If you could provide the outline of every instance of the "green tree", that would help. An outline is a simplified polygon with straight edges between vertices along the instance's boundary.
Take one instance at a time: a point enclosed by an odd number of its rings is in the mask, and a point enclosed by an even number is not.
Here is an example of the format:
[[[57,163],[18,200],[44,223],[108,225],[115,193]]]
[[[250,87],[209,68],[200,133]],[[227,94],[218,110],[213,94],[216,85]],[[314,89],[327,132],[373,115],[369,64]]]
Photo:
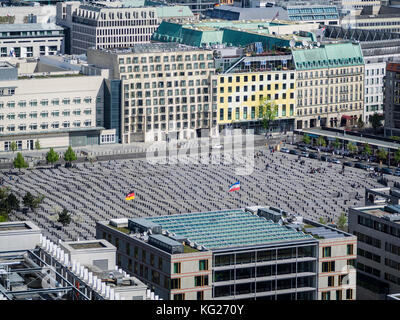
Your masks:
[[[31,209],[33,211],[35,211],[43,201],[45,197],[44,195],[39,194],[38,196],[34,197],[34,198]]]
[[[357,123],[357,127],[360,129],[363,129],[365,125],[364,120],[363,122],[361,115],[358,119]]]
[[[7,198],[6,201],[10,210],[19,210],[20,206],[20,202],[18,198],[12,193],[10,193]]]
[[[71,217],[69,213],[68,214],[68,210],[64,208],[61,213],[60,213],[57,221],[61,223],[64,226],[68,225],[71,221]]]
[[[347,150],[352,154],[356,153],[358,150],[358,148],[354,143],[350,142],[347,145]]]
[[[324,218],[320,217],[318,221],[320,222],[318,223],[324,224],[328,223],[327,222]]]
[[[398,141],[400,141],[400,137],[398,136],[391,136],[388,138]]]
[[[363,153],[365,155],[369,158],[372,154],[372,150],[369,144],[365,143],[367,144],[364,144]]]
[[[19,170],[19,171],[23,168],[27,168],[28,166],[28,165],[25,160],[23,156],[22,157],[22,153],[18,152],[16,157],[13,162],[14,168],[18,168]]]
[[[383,116],[378,114],[379,113],[374,113],[373,115],[369,117],[369,121],[371,124],[374,131],[375,134],[381,126],[382,128],[382,121],[384,118]]]
[[[324,138],[325,137],[319,136],[318,140],[317,138],[317,143],[320,147],[324,147],[326,146],[326,142]]]
[[[9,199],[10,191],[11,190],[10,187],[3,187],[1,188],[0,189],[0,222],[3,222],[8,221],[8,216],[11,211],[11,210],[8,199]]]
[[[57,162],[59,159],[59,155],[55,152],[53,148],[50,148],[50,150],[46,155],[46,159],[47,163],[53,164]]]
[[[340,141],[337,137],[333,143],[334,150],[335,148],[336,150],[340,148]]]
[[[386,160],[388,156],[388,152],[384,149],[381,148],[379,149],[377,154],[379,159],[382,161]]]
[[[338,219],[338,223],[337,224],[339,229],[343,231],[347,231],[345,230],[347,223],[347,218],[345,213],[343,211]]]
[[[303,137],[303,142],[308,145],[311,144],[311,139],[309,135],[308,134],[304,134]]]
[[[10,149],[11,149],[13,153],[17,150],[17,143],[14,141],[12,141],[10,145]]]
[[[278,107],[274,102],[270,101],[266,97],[261,100],[259,107],[259,115],[261,119],[262,117],[262,125],[265,130],[269,130],[270,124],[276,117],[278,112]]]
[[[39,140],[37,139],[35,142],[35,148],[36,150],[40,150],[41,149],[41,145]]]
[[[33,212],[34,204],[34,199],[35,199],[33,195],[28,191],[23,198],[23,202],[24,206],[30,208]]]
[[[77,157],[71,146],[69,146],[67,150],[64,154],[64,157],[65,161],[66,161],[71,164],[73,162],[71,161],[76,161],[77,159]]]
[[[397,165],[400,163],[400,149],[397,149],[395,153],[394,154],[394,159]]]

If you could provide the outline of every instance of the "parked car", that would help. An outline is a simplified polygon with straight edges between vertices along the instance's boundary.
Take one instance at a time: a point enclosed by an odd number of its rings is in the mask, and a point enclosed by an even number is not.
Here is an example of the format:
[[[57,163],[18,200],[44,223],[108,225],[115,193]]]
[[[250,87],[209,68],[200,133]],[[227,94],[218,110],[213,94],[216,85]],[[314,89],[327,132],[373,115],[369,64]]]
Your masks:
[[[396,176],[400,176],[400,170],[395,169],[397,170],[394,172],[395,177]]]
[[[341,163],[340,160],[336,159],[337,158],[332,158],[331,161],[332,163],[339,164]]]
[[[344,166],[353,167],[354,166],[353,162],[348,161],[343,163]]]
[[[309,158],[314,159],[318,159],[318,155],[315,153],[309,153]]]
[[[303,157],[309,157],[309,153],[304,151],[303,151],[299,154]]]
[[[293,149],[289,151],[289,153],[294,155],[298,155],[300,153],[296,150]]]
[[[356,162],[354,165],[355,168],[365,169],[364,170],[368,167],[366,165],[360,162]]]
[[[377,172],[381,172],[382,169],[378,166],[376,167],[374,167],[374,171]]]
[[[386,168],[382,168],[381,172],[385,174],[389,174],[393,175],[394,173],[392,169],[388,168],[384,167]]]
[[[290,150],[284,147],[279,150],[284,153],[289,153],[290,151]]]
[[[325,162],[328,161],[329,157],[328,157],[324,155],[323,154],[320,158],[320,160]]]
[[[301,151],[307,152],[310,150],[305,146],[299,146],[298,150],[299,149]]]

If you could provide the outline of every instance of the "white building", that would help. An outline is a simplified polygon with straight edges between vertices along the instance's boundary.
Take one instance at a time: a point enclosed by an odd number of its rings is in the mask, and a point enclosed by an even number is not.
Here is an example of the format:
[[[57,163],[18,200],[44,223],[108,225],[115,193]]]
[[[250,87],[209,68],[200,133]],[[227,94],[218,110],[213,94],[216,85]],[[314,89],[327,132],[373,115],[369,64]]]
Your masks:
[[[102,111],[104,102],[103,87],[103,75],[86,76],[78,71],[63,71],[32,73],[24,75],[17,72],[17,68],[9,63],[4,62],[0,70],[0,151],[10,150],[11,142],[15,141],[19,150],[33,149],[36,140],[40,140],[41,148],[75,146],[81,146],[91,144],[98,144],[100,131],[105,128],[96,125],[96,109]]]
[[[62,51],[63,41],[64,39],[63,28],[53,24],[48,24],[30,23],[28,24],[2,24],[0,30],[0,57],[14,56],[15,57],[38,57],[42,55],[54,55]]]
[[[382,114],[384,110],[384,79],[386,72],[386,61],[378,62],[378,59],[364,57],[365,59],[365,86],[364,99],[364,109],[363,120],[367,126],[369,122],[369,117],[376,113]]]
[[[30,23],[56,23],[56,6],[52,5],[44,5],[42,6],[8,6],[0,7],[0,17],[12,17],[15,24]]]

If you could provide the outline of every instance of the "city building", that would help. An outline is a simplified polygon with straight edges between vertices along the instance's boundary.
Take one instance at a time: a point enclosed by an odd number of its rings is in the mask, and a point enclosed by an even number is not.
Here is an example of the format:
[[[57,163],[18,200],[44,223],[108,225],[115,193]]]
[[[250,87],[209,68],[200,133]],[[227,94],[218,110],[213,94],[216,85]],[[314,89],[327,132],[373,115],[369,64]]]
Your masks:
[[[83,3],[79,1],[75,1],[61,2],[57,4],[57,23],[65,28],[66,40],[66,46],[65,53],[78,54],[86,53],[87,49],[92,47],[97,49],[106,48],[128,47],[138,43],[149,43],[152,35],[163,19],[164,20],[173,19],[177,21],[184,20],[195,20],[196,18],[191,10],[186,6],[159,4],[145,0],[139,1],[100,1],[89,3]]]
[[[279,224],[244,209],[211,212],[191,213],[146,218],[118,219],[96,223],[96,239],[106,239],[117,247],[117,260],[124,270],[128,270],[154,290],[161,298],[171,300],[229,300],[233,299],[300,300],[317,300],[318,254],[318,241],[311,236]]]
[[[383,188],[379,189],[366,189],[366,205],[361,207],[350,208],[348,219],[349,232],[357,236],[357,299],[386,299],[387,294],[394,294],[399,292],[400,282],[399,274],[400,266],[400,208],[398,203],[400,198],[400,190],[393,188]]]
[[[0,20],[7,20],[15,24],[30,23],[56,23],[56,6],[52,5],[44,5],[42,6],[0,6]]]
[[[297,92],[297,102],[296,129],[303,129],[317,127],[333,127],[352,126],[356,125],[358,118],[362,116],[364,108],[364,61],[360,45],[356,43],[346,42],[341,43],[327,43],[314,47],[309,45],[305,48],[292,47],[293,60],[297,75],[297,80],[296,84]]]
[[[151,40],[161,42],[175,42],[188,45],[200,47],[212,47],[220,45],[244,47],[255,42],[261,42],[263,46],[264,50],[273,50],[282,47],[290,47],[291,40],[296,45],[301,45],[303,40],[310,41],[316,41],[316,35],[312,32],[316,29],[316,25],[312,23],[303,23],[284,21],[268,21],[262,20],[240,21],[214,20],[204,20],[197,22],[183,22],[163,21],[153,35]]]
[[[199,15],[200,16],[204,15],[205,11],[213,7],[218,3],[217,1],[203,0],[168,0],[165,2],[173,4],[178,4],[183,6],[187,6],[195,15]],[[228,2],[233,0],[222,0],[221,3],[225,1]]]
[[[115,116],[111,125],[104,124],[107,129],[115,129],[119,131],[121,143],[130,143],[136,141],[165,141],[169,139],[188,139],[201,136],[202,129],[210,130],[210,136],[217,135],[217,106],[215,101],[216,97],[216,83],[211,83],[215,70],[212,51],[173,43],[153,43],[151,44],[137,44],[129,48],[119,49],[89,49],[87,54],[89,64],[110,70],[110,75],[106,82],[106,98],[114,103],[109,107],[116,113],[121,112],[120,117]]]
[[[356,29],[377,30],[387,32],[400,33],[400,8],[384,6],[375,7],[367,6],[361,11],[360,15],[355,15],[351,13],[342,18],[341,22],[341,26],[347,29]]]
[[[10,151],[12,141],[16,142],[18,150],[34,150],[35,141],[39,140],[41,148],[74,146],[84,146],[92,144],[99,144],[99,138],[104,127],[102,119],[96,119],[97,114],[101,116],[104,108],[104,99],[103,82],[105,75],[85,75],[77,70],[66,70],[45,65],[35,60],[31,62],[18,59],[12,63],[2,62],[0,72],[0,151]]]
[[[105,240],[90,240],[53,243],[43,235],[41,229],[30,221],[0,223],[0,300],[158,300],[157,296],[141,281],[125,272],[115,264],[116,248]]]
[[[386,68],[385,89],[385,97],[384,118],[385,122],[384,127],[385,136],[391,136],[400,135],[400,61],[398,62],[389,62]]]
[[[367,127],[369,124],[370,126],[369,119],[373,114],[377,113],[383,116],[384,110],[384,81],[386,73],[386,61],[378,61],[382,59],[376,58],[372,58],[364,56],[365,65],[364,74],[365,83],[364,102],[364,107],[363,120]]]
[[[299,5],[292,5],[288,4],[280,6],[266,7],[244,7],[224,5],[215,7],[206,11],[207,18],[230,20],[254,20],[263,19],[272,21],[276,19],[297,22],[312,23],[328,25],[339,25],[339,14],[336,6],[328,5],[321,5],[306,3]]]
[[[278,131],[282,132],[293,131],[296,112],[296,97],[295,99],[296,89],[295,84],[296,80],[295,71],[290,50],[286,52],[261,52],[251,56],[243,55],[239,57],[238,61],[229,66],[226,70],[218,74],[218,123],[220,132],[226,128],[251,128],[257,131],[263,128],[262,119],[264,110],[260,105],[267,101],[277,107],[277,111],[275,119],[269,125],[269,131]]]
[[[54,24],[50,24],[32,23],[26,24],[2,24],[0,32],[0,57],[6,57],[10,56],[17,57],[38,57],[42,55],[54,55],[61,52],[63,48],[64,39],[63,28]]]

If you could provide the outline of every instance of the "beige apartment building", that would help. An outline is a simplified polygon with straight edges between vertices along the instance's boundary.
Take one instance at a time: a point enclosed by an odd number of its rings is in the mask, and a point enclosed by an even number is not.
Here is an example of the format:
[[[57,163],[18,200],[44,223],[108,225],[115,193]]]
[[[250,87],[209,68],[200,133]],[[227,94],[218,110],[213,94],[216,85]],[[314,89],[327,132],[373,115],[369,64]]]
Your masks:
[[[105,49],[99,50],[89,49],[87,55],[89,64],[110,70],[110,76],[109,81],[121,81],[121,131],[122,143],[130,143],[136,141],[165,141],[171,139],[188,139],[202,136],[202,129],[211,129],[211,135],[217,135],[217,105],[213,103],[213,96],[216,91],[216,80],[211,78],[215,72],[212,51],[173,43],[153,43],[151,44],[137,44],[129,48],[121,49]]]
[[[100,129],[105,129],[96,125],[96,108],[102,111],[104,102],[103,85],[104,76],[100,75],[94,76],[86,76],[76,71],[35,73],[24,76],[18,76],[17,67],[3,61],[0,71],[0,151],[9,151],[12,141],[16,141],[18,150],[30,150],[35,148],[35,141],[39,140],[41,148],[75,146],[81,146],[89,144],[99,144]]]
[[[361,49],[359,44],[347,42],[345,43],[330,43],[311,48],[293,48],[292,53],[295,66],[297,73],[297,100],[296,129],[303,129],[317,127],[343,127],[356,125],[358,118],[363,116],[364,102],[364,61]]]

